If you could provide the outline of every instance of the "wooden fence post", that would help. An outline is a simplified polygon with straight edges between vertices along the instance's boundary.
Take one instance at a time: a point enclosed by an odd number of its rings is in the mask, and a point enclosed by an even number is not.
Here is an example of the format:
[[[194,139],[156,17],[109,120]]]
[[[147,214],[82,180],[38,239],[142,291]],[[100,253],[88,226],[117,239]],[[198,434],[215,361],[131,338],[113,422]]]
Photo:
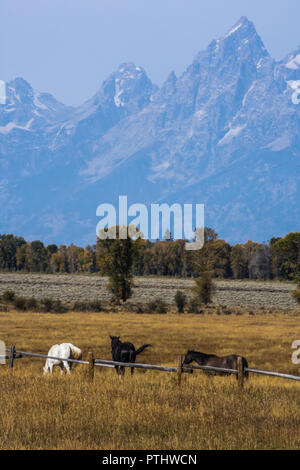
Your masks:
[[[15,351],[15,347],[13,344],[10,349],[9,362],[9,367],[10,371],[12,371],[14,363]]]
[[[178,385],[182,384],[181,383],[182,367],[182,356],[180,355],[179,357],[178,355],[177,371],[177,375]]]
[[[243,361],[241,357],[239,357],[238,356],[237,361],[238,376],[237,377],[238,381],[238,385],[240,389],[242,389],[244,384],[244,368]]]
[[[95,360],[93,351],[88,353],[89,371],[89,378],[92,382],[94,378],[94,370]]]

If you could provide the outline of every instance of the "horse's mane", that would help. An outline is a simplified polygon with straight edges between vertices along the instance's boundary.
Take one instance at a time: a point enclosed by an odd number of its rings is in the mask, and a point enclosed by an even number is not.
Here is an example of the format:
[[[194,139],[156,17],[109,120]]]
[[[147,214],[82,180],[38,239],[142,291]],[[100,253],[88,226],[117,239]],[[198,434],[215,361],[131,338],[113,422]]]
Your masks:
[[[71,354],[72,358],[78,360],[82,359],[82,353],[81,349],[73,345],[74,344],[69,343],[69,346],[71,350]]]
[[[210,356],[214,356],[213,354],[209,354],[198,351],[190,350],[186,353],[189,354],[191,354],[200,356],[204,357],[203,356],[205,357]]]

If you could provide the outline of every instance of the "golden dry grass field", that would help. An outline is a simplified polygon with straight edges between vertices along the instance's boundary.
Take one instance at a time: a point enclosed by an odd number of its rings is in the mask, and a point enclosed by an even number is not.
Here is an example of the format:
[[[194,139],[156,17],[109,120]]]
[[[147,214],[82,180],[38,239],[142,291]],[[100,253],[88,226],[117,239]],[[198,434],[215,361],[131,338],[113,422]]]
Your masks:
[[[177,385],[176,374],[153,371],[142,372],[137,370],[131,379],[128,369],[122,382],[113,369],[96,368],[94,383],[87,381],[87,366],[77,366],[70,376],[61,376],[57,367],[53,376],[42,377],[43,360],[23,358],[15,361],[13,373],[9,373],[7,366],[0,366],[0,449],[224,449],[298,449],[300,445],[300,382],[252,375],[241,393],[234,377],[208,377],[202,372],[183,374],[181,386]],[[137,348],[148,341],[155,346],[138,356],[138,362],[155,364],[176,365],[178,355],[192,349],[223,355],[233,353],[244,355],[248,359],[250,367],[279,371],[300,375],[300,366],[291,364],[292,342],[300,337],[299,316],[290,314],[264,315],[198,315],[169,313],[165,315],[122,313],[68,313],[61,315],[33,313],[1,312],[0,317],[0,338],[9,346],[14,343],[19,350],[46,353],[54,343],[70,342],[82,348],[84,359],[91,350],[97,358],[111,359],[109,335],[121,335],[121,339],[133,342]]]

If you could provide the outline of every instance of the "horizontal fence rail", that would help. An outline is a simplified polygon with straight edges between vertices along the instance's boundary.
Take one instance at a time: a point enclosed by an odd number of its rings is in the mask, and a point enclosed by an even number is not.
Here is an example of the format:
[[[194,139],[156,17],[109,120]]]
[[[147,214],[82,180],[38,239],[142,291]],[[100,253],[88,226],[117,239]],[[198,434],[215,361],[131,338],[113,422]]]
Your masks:
[[[23,356],[33,357],[46,358],[62,361],[64,361],[81,364],[89,364],[89,362],[87,361],[71,359],[61,357],[57,357],[45,355],[43,354],[35,353],[20,351],[14,351],[18,354],[20,354]]]
[[[10,357],[10,355],[8,354],[4,355],[0,355],[0,359],[9,359]],[[15,354],[14,357],[14,359],[17,359],[22,358],[22,355],[20,354]]]
[[[203,370],[226,373],[238,375],[238,370],[234,369],[221,368],[210,366],[202,366],[184,365],[183,363],[183,372],[190,370]]]
[[[298,376],[276,372],[260,370],[248,368],[245,368],[245,371],[252,373],[263,375],[271,376],[288,379],[298,381],[300,381],[300,377]]]
[[[78,364],[89,365],[89,375],[92,379],[94,375],[94,366],[112,368],[117,367],[126,367],[150,370],[155,370],[165,372],[177,372],[178,378],[178,383],[180,383],[182,373],[186,373],[195,370],[199,370],[236,375],[240,386],[242,387],[245,374],[245,372],[273,377],[277,377],[296,381],[300,381],[300,376],[296,376],[288,374],[243,367],[242,361],[240,357],[238,359],[237,369],[232,369],[209,366],[183,364],[183,360],[182,356],[178,356],[178,360],[177,367],[162,366],[158,365],[135,363],[130,363],[106,360],[102,359],[95,359],[93,353],[89,353],[89,359],[88,361],[51,356],[44,354],[16,350],[14,345],[9,348],[5,348],[5,354],[0,355],[0,359],[4,358],[9,360],[9,366],[12,371],[14,359],[19,359],[25,357],[34,357],[46,359],[50,359]]]
[[[177,368],[176,367],[172,367],[153,365],[148,364],[132,363],[119,362],[115,361],[110,361],[99,359],[95,359],[95,364],[96,366],[100,366],[111,365],[111,367],[118,366],[127,367],[131,367],[145,369],[162,371],[169,372],[177,372]]]

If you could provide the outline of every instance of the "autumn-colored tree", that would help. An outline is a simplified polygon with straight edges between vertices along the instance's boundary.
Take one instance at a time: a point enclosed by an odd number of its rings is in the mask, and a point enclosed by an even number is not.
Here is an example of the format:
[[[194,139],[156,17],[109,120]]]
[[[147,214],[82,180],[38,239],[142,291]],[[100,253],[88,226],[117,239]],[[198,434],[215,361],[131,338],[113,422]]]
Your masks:
[[[48,266],[49,260],[49,253],[42,242],[38,240],[34,241],[32,241],[29,246],[30,246],[30,253],[28,253],[28,258],[30,258],[31,271],[36,272],[45,272]],[[29,261],[28,264],[29,266]]]
[[[25,240],[21,237],[16,237],[11,234],[0,235],[0,269],[7,270],[17,270],[16,255],[17,249],[23,245],[26,244]]]
[[[231,268],[234,279],[244,279],[249,277],[247,253],[244,245],[240,244],[237,244],[231,248],[230,259]]]
[[[56,253],[53,253],[50,259],[49,266],[50,264],[50,270],[53,272],[60,273],[69,272],[68,265],[67,247],[65,245],[61,245]]]
[[[57,252],[58,250],[58,248],[56,244],[51,244],[47,246],[47,249],[51,255]]]
[[[204,245],[202,249],[189,252],[188,257],[194,271],[194,275],[198,275],[202,272],[206,271],[210,272],[212,277],[216,277],[227,278],[231,276],[230,256],[231,248],[229,244],[223,240],[218,238],[217,232],[209,228],[205,228],[204,233]]]
[[[79,261],[81,257],[82,257],[84,253],[84,249],[80,247],[78,247],[73,244],[71,244],[66,250],[66,256],[67,260],[68,272],[73,273],[80,271],[80,265]]]
[[[248,264],[249,278],[252,279],[261,279],[265,280],[271,278],[271,262],[270,247],[265,244],[257,244],[255,248],[252,253],[251,257]]]
[[[217,234],[212,228],[204,228],[204,235],[205,244],[202,250],[196,251],[185,251],[185,240],[175,240],[171,239],[151,241],[133,237],[133,275],[153,275],[183,277],[199,277],[200,272],[209,271],[212,278],[216,277],[225,278],[232,277],[238,279],[269,279],[274,278],[295,280],[300,279],[300,233],[291,233],[283,238],[272,238],[269,244],[262,244],[251,241],[231,247],[226,241],[219,239]],[[67,246],[62,244],[59,248],[53,244],[45,247],[41,241],[26,242],[22,237],[16,237],[10,234],[0,235],[0,269],[9,271],[20,270],[26,270],[30,272],[57,272],[65,273],[85,272],[90,273],[98,271],[96,251],[96,245],[84,248],[73,245]]]
[[[27,244],[22,244],[24,245],[19,246],[16,251],[16,266],[17,270],[28,270],[29,272],[29,267],[27,261]]]
[[[296,233],[291,233],[282,238],[275,241],[271,241],[271,250],[273,270],[276,277],[283,279],[292,279],[296,280],[300,275],[300,232]]]
[[[87,272],[91,273],[96,271],[96,255],[95,251],[89,244],[85,249],[80,252],[78,256],[78,271],[81,272]]]

